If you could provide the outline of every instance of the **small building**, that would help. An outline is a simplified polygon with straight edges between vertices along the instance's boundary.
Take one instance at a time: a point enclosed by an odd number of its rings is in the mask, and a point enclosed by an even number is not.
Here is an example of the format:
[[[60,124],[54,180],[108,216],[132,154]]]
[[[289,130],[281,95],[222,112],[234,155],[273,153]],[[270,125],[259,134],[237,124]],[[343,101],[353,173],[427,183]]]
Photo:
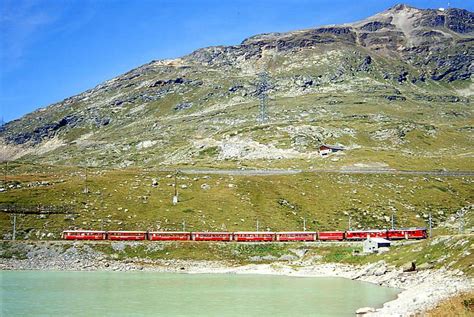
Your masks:
[[[323,157],[329,155],[329,154],[345,150],[345,149],[343,146],[329,145],[324,144],[319,147],[319,153],[321,157]]]
[[[369,238],[363,241],[363,252],[366,253],[375,253],[381,251],[386,251],[390,246],[390,241],[383,238]]]

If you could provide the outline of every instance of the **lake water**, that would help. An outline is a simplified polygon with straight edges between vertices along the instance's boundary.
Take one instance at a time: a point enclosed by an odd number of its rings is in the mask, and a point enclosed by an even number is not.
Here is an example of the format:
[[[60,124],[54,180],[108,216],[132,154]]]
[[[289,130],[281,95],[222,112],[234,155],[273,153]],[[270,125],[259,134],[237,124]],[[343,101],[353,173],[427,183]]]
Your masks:
[[[202,316],[354,316],[356,309],[364,306],[381,307],[383,303],[397,297],[398,290],[340,278],[304,278],[264,275],[196,274],[182,274],[139,272],[77,272],[1,271],[0,276],[1,291],[0,303],[2,316]]]

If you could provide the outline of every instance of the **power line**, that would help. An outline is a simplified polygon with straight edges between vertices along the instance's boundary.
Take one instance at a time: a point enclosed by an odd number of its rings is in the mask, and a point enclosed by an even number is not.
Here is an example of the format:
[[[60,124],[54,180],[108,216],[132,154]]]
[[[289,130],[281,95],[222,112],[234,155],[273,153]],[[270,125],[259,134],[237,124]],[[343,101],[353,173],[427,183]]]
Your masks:
[[[16,240],[16,215],[17,217],[16,213],[14,213],[13,218],[13,227],[12,240]]]
[[[178,170],[176,170],[174,176],[174,195],[172,201],[173,205],[176,205],[178,202],[178,186],[177,182]]]
[[[4,165],[4,184],[5,188],[7,184],[8,166],[8,162],[9,161],[5,160]]]
[[[429,215],[429,238],[432,238],[432,216],[430,212]]]
[[[83,189],[84,194],[88,194],[89,193],[88,182],[88,168],[86,165],[84,168],[85,175],[84,182],[84,191]]]

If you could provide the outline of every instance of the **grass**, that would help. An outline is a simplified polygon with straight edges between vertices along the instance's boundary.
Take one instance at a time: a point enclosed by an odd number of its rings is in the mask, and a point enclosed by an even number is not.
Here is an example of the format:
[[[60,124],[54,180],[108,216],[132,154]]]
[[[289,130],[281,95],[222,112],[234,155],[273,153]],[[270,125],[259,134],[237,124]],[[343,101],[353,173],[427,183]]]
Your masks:
[[[467,292],[455,296],[448,299],[440,303],[434,308],[423,313],[423,316],[430,317],[469,317],[474,315],[474,292]]]
[[[375,262],[383,260],[392,265],[399,267],[403,266],[408,263],[415,262],[418,267],[425,263],[436,269],[443,268],[453,270],[460,270],[469,276],[474,276],[474,255],[471,254],[474,241],[474,236],[470,235],[459,235],[455,236],[440,236],[430,239],[414,243],[403,245],[393,245],[388,253],[353,256],[354,251],[361,251],[361,247],[332,247],[312,250],[306,255],[309,257],[316,255],[322,256],[322,261],[333,263],[337,262],[351,264],[363,264]]]
[[[283,231],[288,230],[301,230],[305,218],[308,230],[347,229],[348,218],[350,213],[353,228],[386,228],[390,226],[389,218],[394,210],[397,227],[426,226],[428,214],[432,214],[435,226],[463,207],[469,205],[473,198],[471,177],[454,178],[444,177],[405,176],[319,173],[303,173],[294,175],[258,176],[194,175],[180,174],[178,178],[179,203],[173,207],[172,202],[174,180],[170,173],[145,169],[105,170],[97,168],[88,170],[87,185],[89,193],[84,195],[85,179],[85,170],[70,167],[11,165],[7,184],[16,186],[0,194],[0,203],[5,206],[29,207],[36,211],[38,207],[47,211],[49,206],[66,208],[65,214],[29,215],[17,215],[17,238],[22,239],[58,238],[62,230],[72,228],[115,230],[158,230],[181,230],[185,221],[187,231],[207,230],[212,231],[226,230],[231,231],[254,230],[258,219],[261,230]],[[11,214],[0,212],[0,232],[4,237],[11,232]],[[152,187],[152,178],[158,179],[158,187]],[[206,184],[211,188],[204,190]]]
[[[171,260],[169,259],[182,260],[216,260],[225,261],[238,264],[244,264],[252,262],[250,258],[257,257],[273,256],[277,258],[286,254],[292,254],[289,250],[288,245],[268,244],[247,244],[225,243],[180,242],[171,242],[163,243],[147,242],[136,244],[124,244],[123,250],[115,250],[112,244],[105,242],[93,246],[94,249],[102,252],[112,258],[121,260],[134,258],[155,260],[160,259]],[[257,262],[270,262],[262,259]]]

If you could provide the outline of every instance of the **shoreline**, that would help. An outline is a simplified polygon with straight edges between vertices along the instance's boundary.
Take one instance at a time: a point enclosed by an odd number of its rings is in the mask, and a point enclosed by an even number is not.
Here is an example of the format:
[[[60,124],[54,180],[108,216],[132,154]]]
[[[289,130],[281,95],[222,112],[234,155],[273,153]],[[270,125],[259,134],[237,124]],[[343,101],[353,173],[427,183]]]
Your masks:
[[[381,308],[362,307],[358,312],[364,312],[364,316],[408,316],[425,311],[436,306],[441,301],[465,291],[471,291],[474,287],[473,278],[468,278],[455,271],[439,270],[426,270],[411,272],[405,272],[400,268],[389,266],[383,261],[360,266],[355,266],[336,263],[304,263],[296,261],[286,263],[276,262],[240,265],[234,263],[222,261],[166,260],[145,260],[141,259],[115,260],[110,260],[103,257],[76,259],[72,261],[60,257],[46,258],[39,256],[33,256],[27,259],[10,259],[0,258],[0,270],[4,271],[8,270],[77,271],[139,271],[163,273],[204,274],[251,274],[280,275],[298,277],[336,277],[371,283],[386,287],[396,288],[401,290],[396,299],[385,303]]]

